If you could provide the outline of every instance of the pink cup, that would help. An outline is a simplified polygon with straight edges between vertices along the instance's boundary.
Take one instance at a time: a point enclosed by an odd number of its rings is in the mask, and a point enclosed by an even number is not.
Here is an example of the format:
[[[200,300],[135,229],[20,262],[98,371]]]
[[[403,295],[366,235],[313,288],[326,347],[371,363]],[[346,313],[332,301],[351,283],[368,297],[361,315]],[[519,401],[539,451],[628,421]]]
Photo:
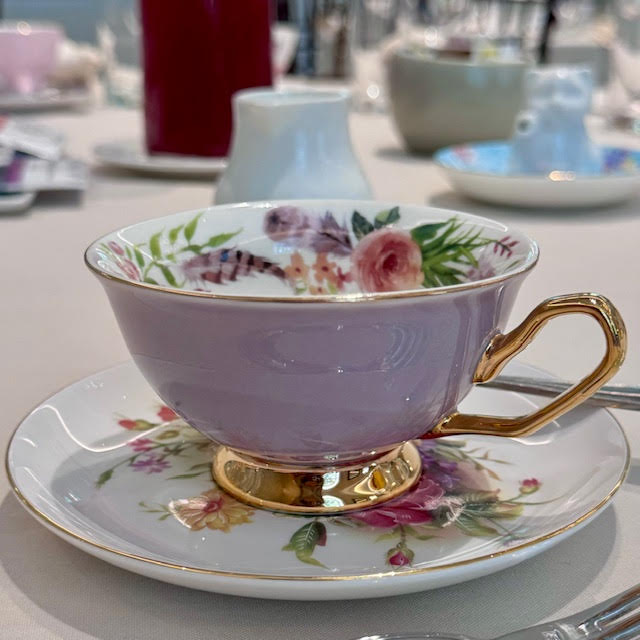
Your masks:
[[[48,76],[52,73],[56,65],[58,48],[63,36],[61,29],[52,24],[40,24],[21,21],[13,23],[0,23],[0,89],[4,91],[15,92],[22,94],[30,94],[42,89],[46,86]]]

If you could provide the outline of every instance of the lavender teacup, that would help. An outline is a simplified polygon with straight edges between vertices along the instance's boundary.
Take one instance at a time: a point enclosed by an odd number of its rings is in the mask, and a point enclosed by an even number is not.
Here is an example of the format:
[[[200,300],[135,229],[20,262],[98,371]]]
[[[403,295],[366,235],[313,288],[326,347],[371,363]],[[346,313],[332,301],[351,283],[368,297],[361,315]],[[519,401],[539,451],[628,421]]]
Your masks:
[[[536,244],[520,232],[488,219],[421,206],[342,200],[314,200],[226,205],[176,214],[126,227],[97,240],[86,251],[86,263],[102,280],[132,357],[157,394],[187,422],[219,444],[213,462],[214,480],[233,495],[257,506],[304,513],[331,513],[366,507],[394,497],[411,486],[420,474],[420,458],[411,440],[462,433],[520,436],[530,434],[584,400],[615,373],[625,356],[625,325],[608,299],[594,294],[569,294],[541,302],[515,330],[501,334],[520,285],[539,257]],[[598,367],[574,387],[531,415],[512,418],[460,414],[455,409],[474,384],[489,381],[554,316],[576,312],[589,314],[600,323],[607,341],[607,352]]]

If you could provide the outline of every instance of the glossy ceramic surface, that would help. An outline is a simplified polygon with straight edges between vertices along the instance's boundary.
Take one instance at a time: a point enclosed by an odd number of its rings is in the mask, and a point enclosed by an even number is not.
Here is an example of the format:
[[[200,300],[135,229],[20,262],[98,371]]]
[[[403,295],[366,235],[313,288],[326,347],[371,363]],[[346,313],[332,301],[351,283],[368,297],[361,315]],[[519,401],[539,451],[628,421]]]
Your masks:
[[[0,111],[7,112],[40,111],[63,109],[76,109],[81,110],[90,106],[94,98],[91,92],[87,88],[59,89],[49,87],[31,94],[22,94],[13,92],[7,93],[0,93]]]
[[[387,76],[392,115],[396,126],[407,147],[416,152],[431,152],[446,145],[471,141],[510,137],[515,118],[523,102],[523,79],[528,66],[523,62],[473,62],[437,56],[428,52],[397,50],[390,54],[387,61]]]
[[[454,189],[469,197],[497,204],[521,207],[590,207],[624,201],[636,195],[640,189],[640,152],[612,147],[599,147],[602,165],[597,175],[582,175],[565,171],[553,171],[544,175],[517,175],[509,172],[510,143],[505,141],[459,145],[442,149],[434,155],[434,159]]]
[[[219,173],[224,170],[227,165],[226,158],[215,158],[196,156],[186,156],[175,154],[148,154],[139,141],[124,140],[96,145],[93,150],[97,159],[104,164],[112,167],[150,174],[165,175],[199,176],[208,177]]]
[[[36,196],[36,192],[28,192],[24,193],[18,193],[0,194],[0,214],[16,214],[24,211],[28,209],[34,201]]]
[[[7,453],[7,469],[15,490],[30,512],[51,530],[80,549],[123,568],[161,580],[199,589],[248,596],[308,600],[377,597],[435,588],[479,577],[517,564],[569,536],[600,512],[620,485],[627,470],[629,452],[622,429],[607,410],[580,407],[527,439],[455,437],[420,444],[425,470],[415,490],[379,508],[339,517],[305,518],[255,510],[220,492],[210,477],[211,443],[187,426],[153,394],[132,363],[127,363],[91,376],[55,394],[32,411],[15,432]],[[465,410],[485,413],[520,414],[544,404],[543,400],[477,387],[462,406]],[[511,364],[510,374],[548,376],[523,365]]]
[[[364,199],[372,196],[371,189],[352,148],[348,125],[350,95],[348,91],[280,90],[250,89],[236,93],[233,99],[234,127],[229,164],[216,189],[215,204],[265,199],[312,198],[325,198],[329,195],[334,198]]]
[[[526,91],[526,108],[518,114],[511,140],[511,150],[509,162],[509,172],[513,174],[539,175],[557,171],[571,171],[581,175],[600,175],[603,164],[599,148],[590,138],[585,125],[585,119],[591,108],[593,81],[590,69],[583,67],[548,66],[527,71],[525,79]]]
[[[284,203],[259,203],[184,213],[131,226],[102,238],[87,250],[88,265],[100,275],[133,358],[158,394],[187,421],[220,444],[273,459],[323,464],[371,456],[422,434],[450,412],[471,388],[472,376],[490,337],[503,327],[522,279],[538,258],[535,244],[519,233],[486,219],[424,207],[348,201],[295,201]]]
[[[44,88],[48,76],[55,67],[59,45],[62,39],[62,32],[56,25],[30,23],[23,21],[17,22],[0,22],[0,91],[15,92],[21,94],[30,94]]]

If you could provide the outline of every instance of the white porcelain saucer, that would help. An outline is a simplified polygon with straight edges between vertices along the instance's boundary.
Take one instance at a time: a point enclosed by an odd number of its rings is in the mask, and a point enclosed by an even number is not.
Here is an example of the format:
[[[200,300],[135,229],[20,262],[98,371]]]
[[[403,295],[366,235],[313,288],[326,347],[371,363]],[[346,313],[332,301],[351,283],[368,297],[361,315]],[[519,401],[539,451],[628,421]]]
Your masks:
[[[78,548],[122,568],[170,583],[216,592],[266,598],[312,600],[379,597],[431,589],[472,579],[510,567],[549,548],[592,520],[607,505],[625,477],[630,456],[623,430],[607,410],[580,407],[530,438],[510,440],[483,436],[426,441],[421,446],[425,470],[416,490],[382,507],[348,517],[308,518],[257,511],[219,492],[210,477],[211,445],[159,402],[131,362],[95,374],[66,388],[36,407],[17,428],[7,451],[7,470],[14,490],[29,512],[43,525]],[[464,410],[512,414],[524,413],[543,401],[501,391],[477,388],[464,403]],[[546,376],[531,367],[515,364],[510,367],[511,374]]]
[[[28,209],[33,203],[37,193],[30,191],[32,192],[8,193],[4,193],[0,194],[0,214],[14,214],[22,212]]]
[[[434,161],[454,189],[467,197],[493,204],[517,207],[558,208],[592,207],[623,202],[640,193],[640,152],[631,150],[612,147],[602,147],[602,167],[598,175],[577,175],[570,172],[553,171],[546,175],[516,175],[508,173],[509,141],[495,141],[460,145],[444,148],[434,153]]]
[[[188,156],[173,154],[148,154],[139,141],[124,140],[100,144],[94,147],[94,154],[101,163],[113,167],[147,174],[201,177],[208,177],[218,174],[226,168],[227,160],[223,157],[210,157]]]
[[[4,92],[0,92],[0,112],[32,111],[62,109],[82,109],[91,105],[93,98],[92,94],[89,90],[84,88],[59,90],[54,88],[47,88],[32,94],[23,94]]]

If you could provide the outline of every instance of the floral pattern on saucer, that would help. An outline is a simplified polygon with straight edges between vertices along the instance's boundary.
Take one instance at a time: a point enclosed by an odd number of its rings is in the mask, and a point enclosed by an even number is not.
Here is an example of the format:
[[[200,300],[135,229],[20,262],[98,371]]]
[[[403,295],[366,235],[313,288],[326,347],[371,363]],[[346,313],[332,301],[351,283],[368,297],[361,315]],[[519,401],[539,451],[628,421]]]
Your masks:
[[[483,230],[454,217],[405,229],[401,227],[401,212],[398,206],[378,212],[371,220],[355,210],[348,221],[340,221],[329,211],[317,214],[296,206],[284,205],[266,211],[263,221],[263,239],[270,239],[270,250],[253,251],[242,240],[242,228],[204,238],[198,232],[202,214],[195,215],[188,223],[157,231],[146,242],[135,244],[113,240],[102,242],[97,249],[101,261],[129,280],[180,289],[215,292],[221,286],[259,275],[278,279],[293,295],[317,295],[400,291],[454,285],[494,276],[508,271],[523,261],[518,242],[509,236],[494,238],[484,235]]]
[[[528,506],[549,503],[531,501],[529,496],[540,489],[541,481],[533,477],[522,479],[517,486],[508,488],[508,497],[504,497],[505,490],[491,485],[501,479],[496,469],[511,462],[493,458],[489,449],[470,448],[461,440],[442,439],[418,442],[424,469],[417,485],[404,495],[376,508],[340,516],[311,518],[288,515],[279,515],[292,521],[290,538],[284,541],[282,551],[294,554],[299,562],[321,567],[325,566],[314,556],[315,548],[328,545],[328,534],[332,529],[347,528],[359,531],[381,543],[387,566],[396,567],[411,566],[418,549],[428,552],[429,542],[448,537],[463,536],[498,539],[504,544],[528,537],[525,528],[518,525],[518,520]],[[171,500],[167,504],[141,501],[138,506],[144,512],[155,515],[160,523],[172,518],[191,531],[212,530],[230,534],[235,527],[253,524],[255,509],[238,501],[219,489],[211,479],[210,464],[215,445],[186,424],[167,406],[158,406],[154,420],[117,417],[117,424],[124,429],[141,434],[128,442],[129,454],[102,472],[95,481],[99,490],[118,473],[135,473],[156,474],[161,481],[203,480],[201,493]]]
[[[509,171],[509,160],[511,152],[511,144],[505,140],[496,142],[486,142],[451,146],[437,151],[434,157],[436,162],[447,168],[456,169],[460,171],[504,176],[511,175]],[[602,164],[599,176],[634,174],[640,170],[640,152],[627,149],[611,147],[600,147]]]

